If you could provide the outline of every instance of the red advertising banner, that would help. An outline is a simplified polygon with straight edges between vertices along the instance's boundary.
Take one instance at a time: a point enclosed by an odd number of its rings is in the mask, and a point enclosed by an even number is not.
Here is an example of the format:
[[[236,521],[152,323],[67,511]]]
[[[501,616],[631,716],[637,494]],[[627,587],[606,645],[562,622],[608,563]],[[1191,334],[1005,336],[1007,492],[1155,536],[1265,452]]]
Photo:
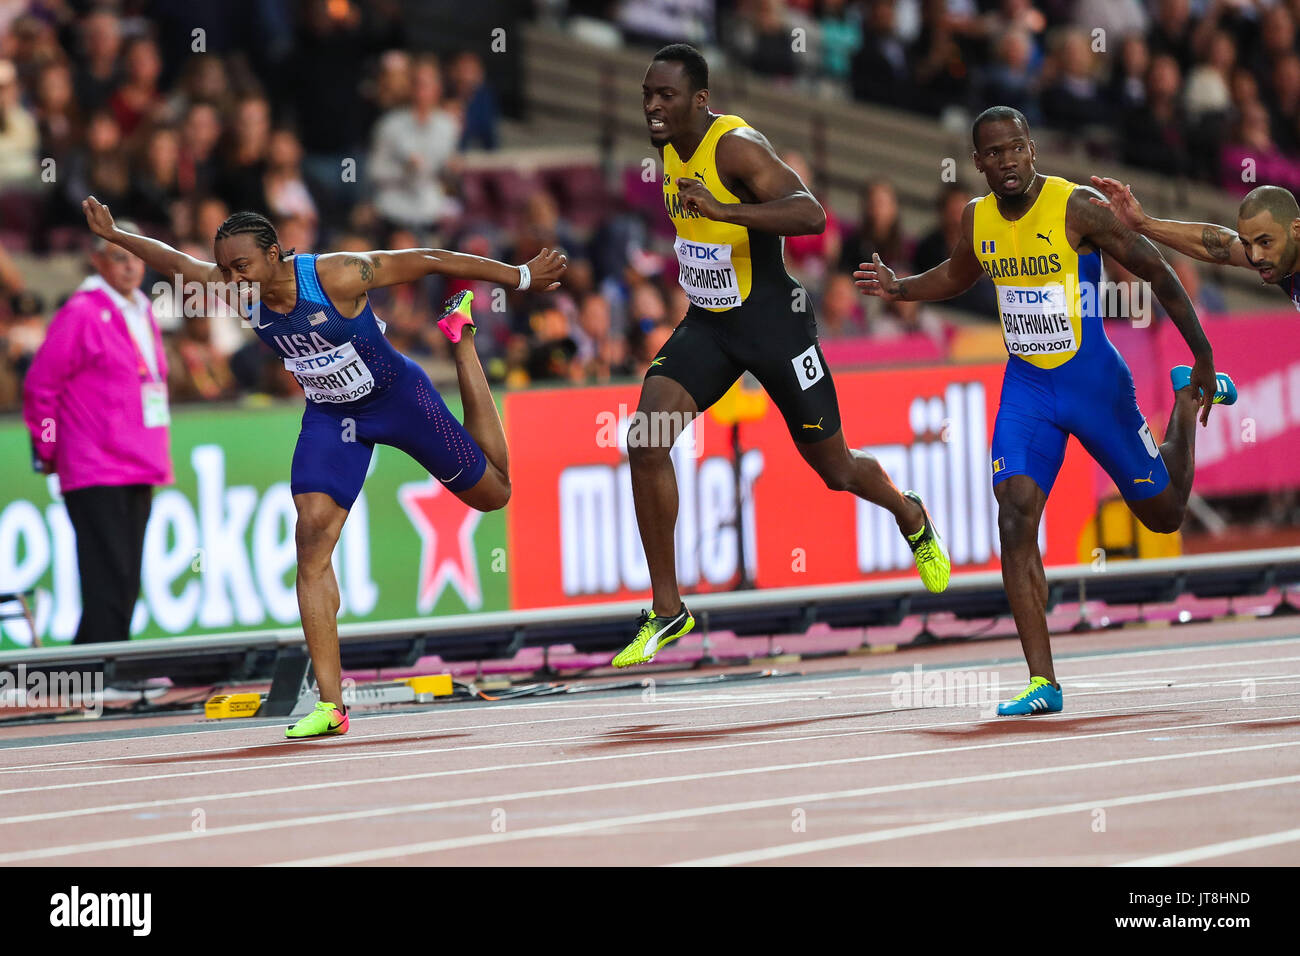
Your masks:
[[[1197,430],[1195,491],[1203,495],[1267,492],[1300,487],[1300,368],[1300,316],[1291,311],[1203,321],[1213,347],[1216,369],[1229,373],[1239,388],[1239,401],[1232,407],[1215,406],[1210,415],[1208,426]],[[1166,321],[1143,331],[1120,325],[1107,331],[1132,368],[1140,405],[1154,432],[1162,435],[1173,403],[1168,370],[1178,364],[1191,364],[1190,355],[1175,326]]]
[[[505,398],[505,419],[515,479],[508,523],[509,553],[517,564],[511,577],[511,606],[517,608],[636,598],[648,594],[649,579],[633,506],[625,440],[639,396],[637,385],[513,393]],[[1002,375],[1001,364],[837,374],[836,383],[849,445],[874,454],[901,488],[919,491],[952,552],[954,570],[995,569],[998,551],[996,509],[991,489],[990,440]],[[758,587],[837,583],[914,574],[909,550],[888,513],[849,494],[830,492],[800,457],[778,411],[770,405],[762,420],[741,424],[741,491],[745,562]],[[672,454],[679,486],[679,516],[676,531],[678,577],[685,593],[732,589],[738,580],[741,552],[734,522],[737,496],[730,430],[706,413],[678,441]],[[1048,505],[1040,542],[1049,565],[1079,562],[1079,536],[1095,512],[1094,470],[1086,453],[1073,441]]]

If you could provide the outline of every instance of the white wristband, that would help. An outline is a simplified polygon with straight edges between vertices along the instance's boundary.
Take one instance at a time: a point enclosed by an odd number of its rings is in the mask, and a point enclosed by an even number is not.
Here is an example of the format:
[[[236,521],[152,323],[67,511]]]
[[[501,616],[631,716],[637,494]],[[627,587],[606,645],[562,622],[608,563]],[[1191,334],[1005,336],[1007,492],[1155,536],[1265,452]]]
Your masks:
[[[520,281],[516,291],[524,291],[530,288],[531,282],[531,273],[527,264],[522,264],[517,267],[520,273]]]

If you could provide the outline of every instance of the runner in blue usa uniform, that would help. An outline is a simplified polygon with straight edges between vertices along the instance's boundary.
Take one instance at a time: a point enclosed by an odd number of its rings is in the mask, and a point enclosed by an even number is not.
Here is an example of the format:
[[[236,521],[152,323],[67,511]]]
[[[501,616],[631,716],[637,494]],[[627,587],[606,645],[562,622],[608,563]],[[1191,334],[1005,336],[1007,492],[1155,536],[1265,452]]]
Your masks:
[[[1105,196],[1105,201],[1093,199],[1094,203],[1110,208],[1123,224],[1139,234],[1192,258],[1218,265],[1229,265],[1254,270],[1265,284],[1277,286],[1290,300],[1296,309],[1300,310],[1300,211],[1296,198],[1287,188],[1271,185],[1258,186],[1244,197],[1239,207],[1236,231],[1216,224],[1159,219],[1146,214],[1128,186],[1110,178],[1092,177],[1092,185]]]
[[[423,370],[389,344],[368,299],[368,290],[409,282],[431,274],[493,282],[522,290],[555,288],[568,265],[560,252],[544,250],[526,265],[514,266],[480,257],[430,249],[309,255],[283,251],[270,221],[249,211],[232,215],[219,229],[214,242],[215,263],[195,259],[161,242],[118,229],[107,206],[90,197],[82,204],[92,232],[136,255],[161,274],[204,283],[238,284],[241,308],[261,339],[276,351],[305,392],[306,404],[292,466],[291,487],[296,508],[297,590],[301,618],[321,696],[316,709],[285,732],[288,737],[310,737],[346,733],[349,724],[342,696],[337,624],[339,594],[331,559],[344,522],[361,489],[376,443],[404,450],[467,505],[483,512],[501,509],[510,497],[508,454],[503,427],[473,344],[470,292],[449,299],[438,325],[451,341],[464,410],[464,424],[453,416]]]

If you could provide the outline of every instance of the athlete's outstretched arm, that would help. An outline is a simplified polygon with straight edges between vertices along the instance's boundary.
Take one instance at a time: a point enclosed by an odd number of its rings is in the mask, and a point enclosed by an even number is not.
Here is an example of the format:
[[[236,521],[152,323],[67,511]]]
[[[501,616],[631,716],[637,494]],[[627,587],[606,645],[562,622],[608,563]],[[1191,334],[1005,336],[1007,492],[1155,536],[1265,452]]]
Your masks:
[[[739,182],[752,194],[756,202],[727,203],[715,198],[699,180],[684,177],[677,180],[680,199],[685,207],[708,219],[781,235],[806,235],[823,233],[826,223],[825,211],[796,173],[778,157],[765,137],[753,128],[741,127],[724,134],[719,140],[715,154],[719,177],[726,181]]]
[[[1080,186],[1069,197],[1066,212],[1066,232],[1078,235],[1080,244],[1091,244],[1106,253],[1139,278],[1148,282],[1154,294],[1182,335],[1194,357],[1191,384],[1200,389],[1202,410],[1201,419],[1205,424],[1217,388],[1212,349],[1186,292],[1172,268],[1150,241],[1127,227],[1105,205],[1091,202],[1096,193],[1090,187]]]
[[[360,253],[335,253],[318,256],[317,270],[327,293],[338,301],[359,299],[369,290],[414,281],[431,274],[439,274],[458,278],[487,281],[515,288],[522,284],[523,268],[487,258],[436,249],[409,249]],[[555,289],[567,267],[567,257],[557,250],[543,249],[526,267],[530,275],[529,288],[539,291]]]
[[[88,196],[82,203],[88,225],[93,233],[117,245],[144,261],[148,266],[164,276],[182,275],[185,281],[212,282],[220,281],[220,271],[215,263],[203,261],[183,253],[163,242],[122,230],[116,226],[108,206],[101,203],[93,196]]]
[[[974,203],[978,200],[972,200],[963,211],[961,236],[950,258],[922,274],[900,279],[874,254],[872,263],[861,263],[853,274],[857,288],[864,294],[876,296],[887,300],[932,301],[950,298],[967,291],[984,273],[972,246]]]
[[[1113,179],[1093,176],[1091,180],[1094,187],[1105,196],[1104,200],[1091,196],[1091,203],[1110,209],[1121,222],[1132,231],[1190,257],[1209,263],[1254,269],[1236,232],[1225,227],[1213,224],[1157,219],[1146,214],[1128,186]]]

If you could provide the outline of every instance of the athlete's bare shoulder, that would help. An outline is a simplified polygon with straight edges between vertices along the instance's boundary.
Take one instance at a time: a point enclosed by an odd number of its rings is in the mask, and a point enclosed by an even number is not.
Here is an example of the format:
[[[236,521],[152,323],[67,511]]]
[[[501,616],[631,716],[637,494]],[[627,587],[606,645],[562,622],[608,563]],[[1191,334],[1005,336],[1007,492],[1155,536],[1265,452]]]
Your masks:
[[[1090,238],[1095,240],[1102,236],[1127,236],[1131,234],[1110,209],[1091,202],[1092,198],[1104,199],[1101,193],[1091,186],[1078,184],[1071,192],[1066,204],[1065,219],[1067,242],[1080,253],[1085,252],[1079,246]]]
[[[355,317],[363,309],[367,290],[375,286],[376,271],[382,266],[374,254],[366,252],[339,252],[319,255],[316,260],[316,270],[322,289],[339,310],[349,317]]]
[[[768,160],[775,162],[781,162],[770,142],[757,128],[742,126],[726,131],[719,137],[715,153],[720,169],[736,163],[747,164]]]

